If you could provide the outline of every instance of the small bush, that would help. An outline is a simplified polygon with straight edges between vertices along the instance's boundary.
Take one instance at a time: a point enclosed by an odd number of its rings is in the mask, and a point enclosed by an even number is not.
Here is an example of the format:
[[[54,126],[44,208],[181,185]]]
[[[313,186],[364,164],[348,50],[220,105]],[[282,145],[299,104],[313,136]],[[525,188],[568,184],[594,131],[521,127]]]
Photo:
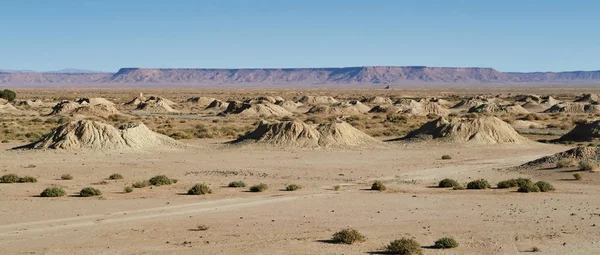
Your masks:
[[[530,179],[524,178],[516,178],[518,179],[513,179],[502,181],[497,184],[497,187],[501,189],[508,188],[518,187],[530,184],[532,184],[532,182]]]
[[[443,160],[449,160],[453,158],[449,155],[444,155],[440,158]]]
[[[198,225],[196,230],[199,231],[205,231],[209,229],[210,227],[206,225]]]
[[[61,197],[67,194],[66,193],[64,190],[64,189],[57,187],[49,187],[51,188],[47,188],[39,195],[42,197]]]
[[[212,190],[207,185],[203,184],[197,184],[190,189],[189,189],[187,194],[190,195],[200,195],[211,194],[212,192]]]
[[[550,183],[542,181],[539,181],[535,183],[535,186],[537,186],[541,192],[555,191],[554,190],[556,189]]]
[[[287,185],[285,188],[286,191],[293,191],[297,190],[301,188],[301,186],[294,184],[290,184],[291,185]]]
[[[70,174],[63,174],[62,176],[61,174],[61,179],[64,180],[72,180],[73,178],[74,177]]]
[[[578,165],[577,161],[573,158],[564,158],[560,160],[559,160],[556,165],[557,168],[573,167]]]
[[[448,179],[444,179],[439,182],[438,187],[443,188],[448,188],[460,186],[460,185],[456,180],[450,179],[446,178]]]
[[[387,189],[385,185],[380,181],[376,181],[372,184],[371,189],[372,190],[385,191]]]
[[[438,239],[434,244],[434,248],[442,249],[446,249],[455,248],[459,246],[458,242],[453,238],[451,237],[445,237]]]
[[[533,192],[540,192],[540,190],[538,186],[532,183],[531,183],[519,187],[518,192],[528,193]]]
[[[102,192],[100,190],[90,187],[85,187],[87,188],[83,188],[80,192],[80,196],[83,197],[97,196],[102,195]]]
[[[576,180],[582,180],[583,178],[582,174],[578,173],[574,173],[576,174],[573,174],[573,176],[575,179]]]
[[[118,180],[123,179],[123,176],[121,174],[117,173],[110,175],[109,178],[111,180]]]
[[[389,244],[386,246],[386,250],[391,253],[395,254],[406,255],[422,255],[423,253],[421,246],[417,241],[413,239],[403,238],[402,239],[398,239],[393,241]]]
[[[153,177],[149,180],[149,184],[151,185],[158,186],[165,185],[169,185],[173,183],[171,179],[165,175],[159,175],[154,177]]]
[[[580,161],[579,164],[579,169],[583,171],[593,171],[598,168],[597,164],[595,162],[589,161]]]
[[[228,187],[236,188],[239,187],[246,187],[246,184],[242,181],[233,181],[235,182],[230,182],[228,185]]]
[[[344,229],[338,232],[334,233],[332,237],[332,241],[336,243],[351,244],[355,243],[364,242],[366,239],[361,233],[354,229],[350,228],[346,229]]]
[[[132,187],[135,188],[142,188],[146,187],[150,185],[150,182],[146,180],[142,181],[139,181],[132,184]]]
[[[268,189],[268,185],[267,185],[263,183],[256,185],[250,187],[250,192],[262,192],[267,190]]]
[[[0,177],[0,182],[3,183],[15,183],[19,182],[20,179],[18,175],[14,174],[7,174]]]
[[[26,176],[19,178],[19,183],[36,183],[37,181],[38,180],[34,177],[30,176]]]
[[[454,186],[453,189],[454,190],[464,190],[465,188],[462,184],[458,184],[458,186]]]
[[[478,179],[480,180],[475,180],[468,183],[467,185],[467,189],[484,189],[491,188],[491,185],[484,179]]]
[[[124,188],[124,192],[129,193],[133,192],[133,187],[129,186],[128,186]]]
[[[342,186],[340,185],[336,185],[332,188],[336,191],[338,191],[342,189]]]

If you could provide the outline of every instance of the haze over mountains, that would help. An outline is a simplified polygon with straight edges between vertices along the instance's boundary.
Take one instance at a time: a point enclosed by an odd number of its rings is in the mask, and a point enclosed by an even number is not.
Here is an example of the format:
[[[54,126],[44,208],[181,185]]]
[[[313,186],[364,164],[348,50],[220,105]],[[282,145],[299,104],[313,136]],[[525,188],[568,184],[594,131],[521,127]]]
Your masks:
[[[242,69],[167,69],[121,68],[117,73],[105,73],[74,69],[65,69],[54,72],[8,71],[0,71],[0,86],[39,87],[65,86],[74,87],[82,86],[109,87],[124,85],[131,87],[167,85],[191,87],[214,86],[248,86],[255,85],[277,87],[306,86],[341,86],[370,87],[380,85],[400,86],[421,85],[454,85],[505,84],[509,85],[530,84],[584,84],[589,85],[600,84],[600,71],[544,72],[518,73],[512,72],[501,72],[491,68],[466,68],[409,66],[405,67],[395,66],[366,66],[364,67],[326,68]]]

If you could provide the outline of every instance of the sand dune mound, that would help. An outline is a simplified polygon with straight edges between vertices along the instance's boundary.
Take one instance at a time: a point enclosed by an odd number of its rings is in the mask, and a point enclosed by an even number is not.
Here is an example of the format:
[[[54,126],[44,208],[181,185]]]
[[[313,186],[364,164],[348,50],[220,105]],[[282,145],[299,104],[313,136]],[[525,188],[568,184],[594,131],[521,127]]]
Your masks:
[[[39,99],[35,99],[33,100],[15,100],[14,105],[18,106],[33,107],[41,107],[49,105],[43,101]]]
[[[98,105],[102,104],[103,105],[107,105],[114,106],[114,103],[104,98],[79,98],[74,101],[82,105],[86,104],[91,105]]]
[[[261,96],[256,99],[259,101],[264,101],[275,104],[276,103],[279,101],[279,99],[278,101],[275,97],[269,96]],[[282,100],[280,101],[284,101],[286,100]]]
[[[11,104],[10,103],[6,103],[4,104],[0,104],[0,114],[17,115],[22,115],[26,113],[23,111],[18,109]]]
[[[555,113],[559,112],[566,113],[600,113],[600,105],[593,104],[575,103],[566,103],[562,103],[556,104],[543,112],[546,113]]]
[[[302,113],[307,111],[303,103],[290,101],[278,101],[277,104],[278,105],[290,112],[293,112]]]
[[[327,96],[310,96],[306,95],[299,99],[299,102],[306,104],[314,105],[319,104],[331,104],[338,103],[338,100],[334,99],[333,97]]]
[[[89,120],[80,120],[68,123],[58,127],[38,141],[15,149],[56,149],[77,150],[81,149],[102,150],[136,149],[157,148],[169,148],[180,147],[183,145],[169,137],[155,133],[150,130],[142,123],[136,124],[129,124],[116,128],[108,124]]]
[[[504,143],[509,144],[524,143],[530,140],[521,136],[507,123],[493,116],[485,116],[473,119],[453,119],[449,121],[442,117],[434,121],[428,122],[418,129],[408,134],[404,139],[422,139],[426,140],[433,139],[438,139],[445,142],[458,143],[496,144],[500,144]]]
[[[293,114],[280,106],[270,103],[266,102],[251,104],[235,101],[230,101],[228,106],[226,110],[221,113],[221,115],[235,114],[241,117],[249,118],[254,117],[269,117],[274,116],[276,117],[289,116]]]
[[[589,121],[577,123],[577,125],[569,132],[558,139],[560,141],[570,141],[583,142],[587,142],[595,140],[600,139],[600,119],[595,121]]]
[[[434,97],[430,97],[432,98],[424,98],[417,100],[417,102],[422,103],[435,103],[440,105],[444,107],[448,107],[452,106],[452,103],[446,100],[440,98]]]
[[[515,120],[515,121],[511,123],[511,126],[516,129],[542,129],[547,127],[545,125],[530,121],[520,120]]]
[[[350,101],[348,102],[336,103],[332,105],[316,105],[309,109],[307,113],[314,114],[339,115],[355,115],[370,112],[371,108],[363,104],[358,101]]]
[[[519,168],[551,168],[556,167],[557,162],[564,159],[573,159],[577,161],[590,161],[598,163],[600,162],[600,147],[578,147],[569,150],[552,155],[540,158],[526,163],[520,166]]]
[[[234,143],[253,141],[258,143],[289,147],[302,147],[307,148],[330,147],[338,148],[351,147],[365,147],[381,145],[381,142],[367,135],[346,123],[326,123],[315,126],[296,121],[289,121],[270,123],[265,121],[261,121],[257,128],[252,132],[233,142]]]
[[[393,114],[398,113],[406,109],[403,109],[405,108],[399,106],[393,105],[377,105],[370,109],[369,113],[384,113]]]
[[[468,113],[497,113],[518,114],[526,114],[530,112],[525,109],[519,105],[502,105],[495,103],[485,103],[487,104],[482,104],[478,106],[475,106],[469,109]]]
[[[600,95],[596,94],[585,94],[581,96],[574,100],[574,102],[600,102]]]
[[[497,104],[507,104],[507,102],[499,98],[491,97],[479,96],[475,96],[477,97],[474,97],[462,100],[451,108],[468,108],[468,109],[484,104],[494,103]]]
[[[397,100],[394,104],[397,105],[410,105],[408,106],[418,104],[418,102],[412,99],[408,99],[405,98]]]
[[[65,100],[58,103],[53,107],[50,115],[80,115],[101,117],[106,118],[112,115],[122,114],[115,108],[114,103],[104,99],[89,99],[85,98],[83,99],[79,99],[75,101],[71,101]]]
[[[204,106],[204,107],[209,105],[210,104],[215,100],[216,100],[215,98],[203,97],[192,97],[186,100],[187,104],[188,103],[198,104],[196,105]]]
[[[149,99],[141,103],[137,106],[136,110],[152,113],[168,113],[177,112],[171,107],[172,103],[171,105],[168,100],[160,98],[156,98],[154,99]]]
[[[408,109],[404,110],[403,113],[410,115],[421,116],[425,116],[431,114],[437,115],[440,116],[446,116],[450,114],[451,113],[449,110],[438,104],[433,102],[428,102],[420,103],[416,102],[411,104]]]
[[[229,103],[216,99],[215,99],[204,109],[207,110],[217,110],[222,111],[228,108]]]
[[[366,98],[360,101],[363,103],[374,104],[380,105],[384,105],[393,104],[393,101],[389,98],[385,97],[375,96],[376,97]]]

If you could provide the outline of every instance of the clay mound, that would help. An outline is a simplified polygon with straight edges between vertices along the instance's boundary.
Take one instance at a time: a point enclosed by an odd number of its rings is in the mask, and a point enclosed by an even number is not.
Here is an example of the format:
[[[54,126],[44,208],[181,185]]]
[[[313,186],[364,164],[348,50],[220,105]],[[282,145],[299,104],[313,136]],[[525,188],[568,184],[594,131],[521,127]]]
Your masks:
[[[578,147],[563,152],[557,153],[553,155],[540,158],[526,163],[517,168],[552,168],[556,167],[557,162],[564,159],[574,159],[579,162],[580,161],[591,161],[596,163],[600,162],[600,147]]]
[[[82,105],[86,105],[84,104],[91,105],[100,105],[98,104],[114,106],[114,103],[106,99],[102,98],[79,98],[74,101]]]
[[[256,99],[259,101],[260,101],[272,103],[274,104],[277,103],[278,100],[276,98],[269,96],[261,96]]]
[[[299,102],[306,104],[314,105],[319,104],[331,104],[338,103],[338,100],[334,99],[333,97],[327,96],[302,96],[304,97],[300,98]]]
[[[89,120],[81,120],[68,123],[58,127],[38,141],[31,144],[13,149],[54,149],[77,150],[85,149],[94,150],[110,150],[133,149],[164,148],[170,148],[181,147],[183,145],[169,137],[155,133],[150,130],[142,123],[125,125],[119,128],[116,128],[108,124]]]
[[[369,112],[371,108],[363,104],[358,101],[350,101],[348,102],[338,103],[331,105],[317,105],[309,109],[307,113],[314,114],[337,115],[356,115]]]
[[[521,136],[507,123],[493,116],[484,116],[473,119],[454,119],[449,121],[442,117],[434,121],[428,122],[418,129],[408,134],[404,139],[438,139],[445,142],[456,143],[498,144],[511,144],[524,143],[530,140]]]
[[[418,104],[418,102],[412,99],[401,99],[397,100],[394,104],[397,105],[414,105]]]
[[[241,117],[247,118],[260,117],[269,117],[273,116],[278,117],[289,116],[293,114],[280,106],[271,103],[265,102],[255,104],[251,104],[235,101],[231,101],[228,106],[226,110],[219,114],[224,115],[235,114]]]
[[[376,97],[366,98],[360,101],[366,103],[372,104],[383,105],[391,104],[394,102],[389,98],[385,97],[375,96]]]
[[[543,112],[546,113],[555,113],[559,112],[566,113],[600,113],[600,105],[593,104],[573,103],[560,103],[554,105],[548,109]]]
[[[532,94],[526,94],[524,95],[517,95],[516,97],[516,101],[519,102],[530,102],[541,103],[542,101],[542,97],[538,95]]]
[[[25,112],[21,110],[18,109],[11,104],[9,103],[5,103],[7,104],[0,104],[0,114],[17,115],[21,115],[25,114]]]
[[[215,99],[204,109],[207,110],[218,110],[222,111],[226,109],[228,107],[229,103],[216,99]]]
[[[429,103],[429,102],[438,104],[444,107],[448,107],[452,106],[452,103],[446,100],[434,97],[430,97],[432,98],[424,98],[417,100],[417,102],[422,103]]]
[[[114,106],[110,105],[100,104],[95,104],[97,105],[93,105],[81,106],[76,108],[71,111],[70,114],[78,114],[88,116],[95,116],[102,117],[106,118],[112,115],[117,115],[121,114]]]
[[[288,111],[292,112],[296,112],[301,113],[306,112],[306,110],[303,106],[305,105],[303,103],[290,101],[278,101],[277,104],[278,105],[282,107]]]
[[[141,92],[140,95],[137,97],[136,97],[130,101],[125,103],[124,105],[132,106],[136,107],[147,100],[143,95]]]
[[[600,102],[600,95],[596,94],[585,94],[582,96],[577,98],[574,102]]]
[[[369,147],[381,145],[381,142],[367,135],[346,123],[328,123],[315,126],[296,121],[289,121],[270,123],[265,121],[261,121],[256,129],[252,132],[231,143],[238,143],[252,141],[259,143],[287,147],[296,147],[311,148],[326,147],[335,148],[358,147]]]
[[[468,108],[468,109],[484,104],[494,103],[497,104],[507,104],[507,102],[499,98],[495,98],[495,97],[490,98],[483,96],[477,96],[471,98],[465,99],[461,101],[452,107],[453,108]]]
[[[399,106],[393,105],[376,105],[378,106],[374,106],[369,112],[370,113],[384,113],[393,114],[398,113],[405,110],[404,108]]]
[[[569,132],[558,139],[560,141],[589,142],[600,138],[600,120],[595,121],[589,121],[577,123],[577,125]]]
[[[515,129],[542,129],[546,128],[546,126],[535,122],[529,121],[520,120],[516,120],[510,124]]]
[[[484,104],[470,108],[468,112],[471,113],[497,113],[518,114],[526,114],[530,112],[525,109],[519,105],[502,105],[495,103],[487,103],[489,104]]]
[[[158,100],[146,100],[145,102],[141,103],[137,106],[136,110],[152,113],[169,113],[176,112],[171,106],[168,101],[162,100],[164,99],[159,98]]]
[[[15,100],[14,105],[20,106],[33,107],[38,107],[47,106],[47,103],[39,99],[35,99],[33,100]]]
[[[204,107],[209,105],[210,104],[215,100],[216,100],[215,98],[203,97],[192,97],[188,99],[187,98],[186,102],[196,104]]]
[[[74,102],[66,100],[60,102],[55,105],[52,109],[51,115],[74,115],[76,114],[88,116],[93,116],[106,118],[111,115],[122,114],[115,108],[113,103],[107,103],[103,100],[78,99],[78,100]]]
[[[176,103],[168,99],[158,96],[151,96],[144,102],[153,101],[161,101],[170,106],[175,105],[176,105]]]
[[[447,109],[436,103],[431,102],[421,103],[417,103],[412,103],[412,105],[407,109],[402,112],[409,115],[422,116],[426,116],[430,114],[432,114],[440,116],[446,116],[450,114],[451,112]]]

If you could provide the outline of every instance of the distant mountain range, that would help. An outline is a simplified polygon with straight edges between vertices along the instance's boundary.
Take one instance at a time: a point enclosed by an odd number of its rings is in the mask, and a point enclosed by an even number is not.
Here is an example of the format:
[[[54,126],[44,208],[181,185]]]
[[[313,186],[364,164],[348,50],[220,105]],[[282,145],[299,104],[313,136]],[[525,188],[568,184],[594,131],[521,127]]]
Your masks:
[[[117,73],[105,73],[74,69],[65,69],[53,72],[7,71],[0,72],[0,85],[4,87],[11,86],[41,87],[54,86],[97,86],[95,87],[126,85],[134,87],[146,86],[167,85],[192,87],[213,86],[267,86],[271,87],[314,86],[340,86],[369,87],[380,85],[400,86],[407,85],[450,85],[507,84],[582,84],[590,85],[600,84],[600,71],[546,72],[517,73],[513,72],[500,72],[491,68],[468,68],[409,66],[405,67],[395,66],[367,66],[363,67],[325,68],[252,69],[165,69],[121,68]]]

